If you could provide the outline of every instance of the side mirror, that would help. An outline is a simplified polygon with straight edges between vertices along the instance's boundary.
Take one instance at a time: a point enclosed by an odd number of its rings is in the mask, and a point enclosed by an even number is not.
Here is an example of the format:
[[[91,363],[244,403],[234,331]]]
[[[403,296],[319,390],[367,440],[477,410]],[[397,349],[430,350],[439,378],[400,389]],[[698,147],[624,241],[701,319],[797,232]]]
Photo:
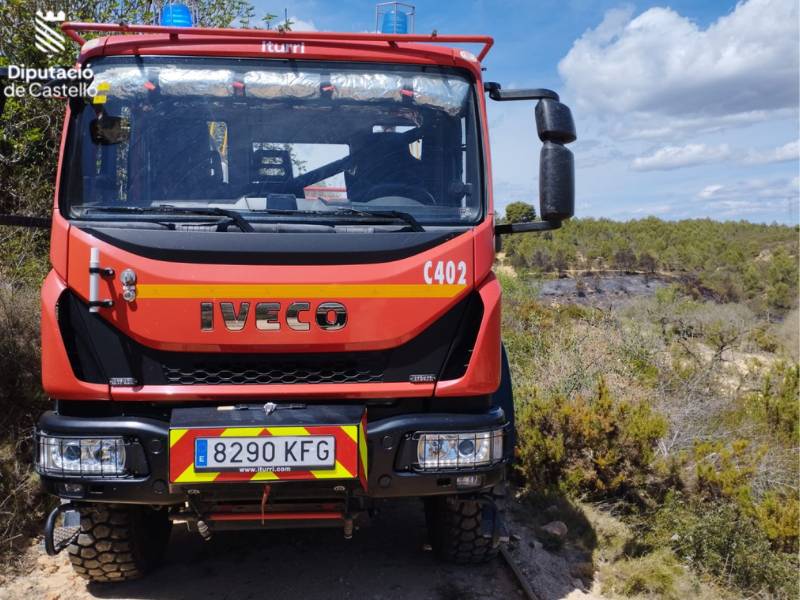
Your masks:
[[[574,216],[574,158],[572,152],[563,145],[573,142],[577,138],[573,119],[569,108],[558,101],[550,99],[541,99],[537,104],[535,111],[538,134],[543,143],[540,155],[539,173],[540,203],[540,216],[543,221],[562,221]]]
[[[525,223],[509,223],[496,225],[495,230],[496,234],[504,234],[555,229],[561,226],[562,221],[574,216],[575,183],[574,178],[574,158],[572,152],[564,146],[577,139],[575,125],[569,107],[559,101],[559,97],[555,92],[543,89],[521,90],[502,90],[499,84],[488,81],[484,87],[492,99],[497,101],[538,100],[535,110],[535,118],[538,136],[543,143],[540,155],[539,176],[540,221]]]
[[[90,130],[91,138],[94,144],[103,145],[114,145],[129,140],[130,126],[129,120],[121,117],[113,117],[104,114],[90,122]]]

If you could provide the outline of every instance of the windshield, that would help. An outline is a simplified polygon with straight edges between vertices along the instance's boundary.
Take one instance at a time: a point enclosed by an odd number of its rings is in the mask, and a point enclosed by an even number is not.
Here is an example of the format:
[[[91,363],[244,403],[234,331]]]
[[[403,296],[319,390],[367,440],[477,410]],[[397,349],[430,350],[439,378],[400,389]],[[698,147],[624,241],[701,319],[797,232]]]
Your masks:
[[[446,68],[287,61],[229,60],[186,58],[114,58],[97,59],[91,65],[100,99],[74,102],[61,193],[62,210],[71,218],[142,219],[155,213],[219,215],[235,211],[239,221],[266,222],[279,218],[308,223],[335,217],[337,222],[385,212],[407,225],[470,225],[482,217],[481,158],[474,91],[468,77]]]

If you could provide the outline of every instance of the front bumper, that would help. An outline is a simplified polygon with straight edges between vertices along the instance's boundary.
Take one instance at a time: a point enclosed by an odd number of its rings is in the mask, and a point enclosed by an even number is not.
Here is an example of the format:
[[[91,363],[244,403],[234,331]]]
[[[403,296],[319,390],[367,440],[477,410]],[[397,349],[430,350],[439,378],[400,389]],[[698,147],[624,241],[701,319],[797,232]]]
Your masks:
[[[512,451],[507,435],[502,460],[489,466],[424,472],[415,468],[416,450],[415,431],[475,431],[509,426],[502,409],[496,407],[482,413],[420,413],[397,415],[366,423],[367,469],[365,479],[281,481],[268,481],[279,497],[291,498],[318,498],[342,493],[369,498],[429,496],[468,491],[473,492],[492,487],[501,482]],[[37,465],[45,490],[59,497],[85,501],[165,505],[182,504],[190,495],[217,500],[238,499],[261,496],[263,484],[214,482],[171,483],[169,473],[170,451],[170,422],[153,418],[120,416],[95,418],[67,416],[50,411],[40,418],[36,433],[47,435],[84,437],[99,436],[120,436],[125,439],[127,472],[125,476],[82,477],[66,474],[46,473]],[[296,419],[298,425],[313,423],[317,414],[353,413],[354,405],[310,405],[283,419]],[[468,490],[457,488],[457,477],[478,474],[479,485]],[[263,414],[262,406],[258,405],[258,414]]]

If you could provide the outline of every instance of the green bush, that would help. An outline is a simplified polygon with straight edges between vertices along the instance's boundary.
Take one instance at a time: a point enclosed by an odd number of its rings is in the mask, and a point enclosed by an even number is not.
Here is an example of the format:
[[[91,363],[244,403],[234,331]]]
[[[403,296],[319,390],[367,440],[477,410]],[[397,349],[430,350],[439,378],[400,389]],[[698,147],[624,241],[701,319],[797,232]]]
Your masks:
[[[728,584],[733,584],[742,590],[752,592],[768,592],[779,597],[796,598],[799,592],[797,574],[798,565],[796,555],[775,551],[766,533],[755,518],[749,515],[732,501],[705,502],[689,498],[677,492],[668,494],[662,507],[655,515],[653,528],[647,539],[655,546],[672,548],[678,558],[700,571],[705,572]]]
[[[750,487],[758,463],[763,455],[764,449],[751,450],[748,440],[737,439],[729,444],[720,441],[712,442],[698,442],[695,447],[695,490],[699,497],[706,500],[736,500],[743,507],[749,508],[750,500]]]
[[[796,553],[800,547],[800,491],[783,487],[758,494],[754,492],[754,483],[757,479],[757,471],[766,451],[766,447],[754,448],[745,440],[736,440],[729,444],[718,442],[702,442],[695,446],[695,499],[710,503],[731,503],[744,515],[751,519],[776,552]]]
[[[754,507],[755,514],[758,524],[770,541],[775,550],[796,555],[800,549],[800,499],[796,490],[789,494],[770,489]]]
[[[519,467],[529,487],[538,490],[556,490],[596,498],[611,497],[644,485],[651,468],[654,444],[666,431],[666,422],[645,403],[614,399],[602,379],[598,384],[596,393],[588,397],[580,395],[568,398],[562,396],[542,397],[535,393],[519,407],[517,418]]]
[[[796,444],[800,441],[800,404],[798,400],[800,393],[800,364],[790,365],[782,362],[776,364],[764,377],[761,390],[750,398],[756,413],[766,422],[770,429],[791,443]]]

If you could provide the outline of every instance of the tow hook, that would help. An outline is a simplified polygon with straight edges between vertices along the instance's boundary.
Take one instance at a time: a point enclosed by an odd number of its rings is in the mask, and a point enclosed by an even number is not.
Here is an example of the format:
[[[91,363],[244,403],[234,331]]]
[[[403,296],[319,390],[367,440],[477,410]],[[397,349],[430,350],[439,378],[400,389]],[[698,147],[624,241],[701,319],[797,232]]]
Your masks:
[[[44,547],[48,556],[55,556],[76,540],[80,533],[80,514],[75,505],[71,503],[63,503],[51,511],[46,520],[44,531]],[[63,513],[63,521],[61,525],[56,525],[58,518]]]
[[[348,540],[352,539],[354,530],[354,521],[351,509],[351,503],[352,499],[349,489],[346,493],[344,500],[343,523],[343,529],[344,539]]]
[[[187,497],[187,505],[197,516],[196,527],[197,531],[204,541],[209,542],[212,537],[212,530],[204,519],[204,514],[199,509],[196,503],[189,497]]]
[[[354,527],[354,521],[352,517],[348,515],[344,520],[344,539],[348,540],[352,539],[353,535]]]
[[[198,532],[204,541],[210,541],[212,537],[211,531],[207,523],[203,520],[198,520],[196,526]]]

